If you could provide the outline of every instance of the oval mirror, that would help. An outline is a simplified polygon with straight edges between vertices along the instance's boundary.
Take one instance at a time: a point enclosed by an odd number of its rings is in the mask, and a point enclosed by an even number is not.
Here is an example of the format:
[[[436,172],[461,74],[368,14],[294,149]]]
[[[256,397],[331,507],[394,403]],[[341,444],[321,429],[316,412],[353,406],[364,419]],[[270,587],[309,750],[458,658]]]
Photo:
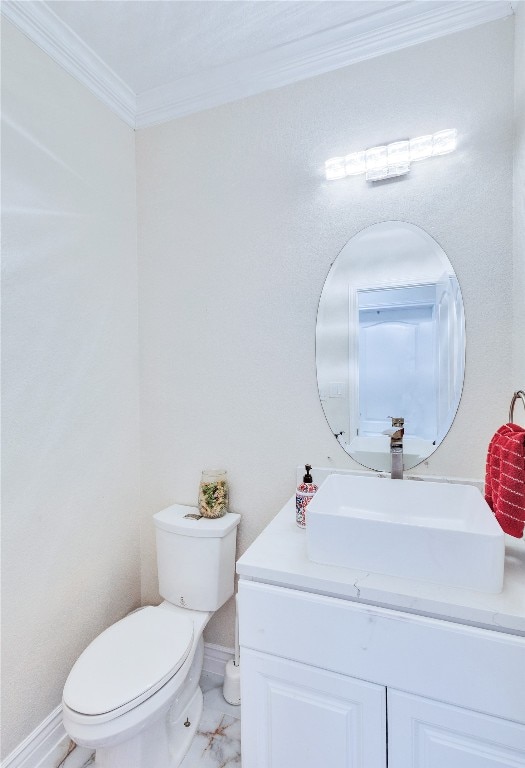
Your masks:
[[[419,227],[401,221],[389,221],[370,226],[352,237],[335,260],[325,282],[319,304],[316,329],[316,360],[319,395],[328,424],[343,449],[356,461],[373,470],[390,471],[390,437],[384,432],[392,427],[391,417],[402,417],[404,421],[403,467],[407,471],[430,456],[447,434],[458,408],[463,384],[465,356],[465,329],[462,296],[454,270],[444,251],[432,237]]]

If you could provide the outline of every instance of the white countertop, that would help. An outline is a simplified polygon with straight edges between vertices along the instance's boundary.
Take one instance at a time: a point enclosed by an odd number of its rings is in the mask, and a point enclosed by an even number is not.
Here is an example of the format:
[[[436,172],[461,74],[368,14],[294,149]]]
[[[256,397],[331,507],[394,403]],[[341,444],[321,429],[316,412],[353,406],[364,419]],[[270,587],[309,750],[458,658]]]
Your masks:
[[[237,562],[237,571],[241,577],[287,587],[464,623],[525,636],[525,541],[506,536],[505,578],[502,592],[496,595],[404,579],[336,566],[321,565],[308,560],[306,553],[306,533],[295,524],[295,497],[292,497]]]

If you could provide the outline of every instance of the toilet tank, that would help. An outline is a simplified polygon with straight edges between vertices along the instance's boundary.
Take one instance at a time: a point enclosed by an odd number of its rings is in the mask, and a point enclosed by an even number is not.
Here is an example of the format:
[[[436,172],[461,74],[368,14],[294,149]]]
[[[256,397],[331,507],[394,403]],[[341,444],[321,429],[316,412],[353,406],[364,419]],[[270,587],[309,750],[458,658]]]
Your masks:
[[[203,518],[199,519],[186,518],[187,514],[198,515],[198,509],[190,506],[174,505],[153,515],[156,535],[159,592],[164,599],[173,604],[190,609],[204,611],[214,611],[221,607],[232,595],[234,591],[236,540],[236,531],[241,515],[229,513],[220,518],[214,519]]]

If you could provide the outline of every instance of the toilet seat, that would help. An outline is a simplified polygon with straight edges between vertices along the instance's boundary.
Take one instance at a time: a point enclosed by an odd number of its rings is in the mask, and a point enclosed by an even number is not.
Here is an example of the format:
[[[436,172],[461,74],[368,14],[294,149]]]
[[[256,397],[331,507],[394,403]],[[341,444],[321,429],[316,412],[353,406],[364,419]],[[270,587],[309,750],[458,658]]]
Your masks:
[[[88,716],[111,715],[115,717],[137,706],[156,692],[172,678],[184,663],[193,645],[194,631],[193,621],[187,616],[150,606],[131,614],[107,629],[92,642],[81,655],[71,671],[64,688],[63,701],[69,709],[81,715]]]

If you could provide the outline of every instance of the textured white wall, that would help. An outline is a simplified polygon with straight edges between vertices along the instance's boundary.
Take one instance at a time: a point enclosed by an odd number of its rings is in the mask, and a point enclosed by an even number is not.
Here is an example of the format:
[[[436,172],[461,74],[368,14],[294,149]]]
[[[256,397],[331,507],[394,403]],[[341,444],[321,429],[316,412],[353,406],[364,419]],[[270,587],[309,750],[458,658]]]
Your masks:
[[[385,219],[403,219],[426,229],[445,249],[463,290],[467,328],[467,364],[464,394],[455,423],[445,441],[420,471],[481,479],[488,440],[507,415],[511,380],[513,53],[513,19],[505,19],[341,70],[144,131],[137,134],[141,340],[143,500],[143,601],[157,600],[152,513],[171,502],[195,503],[201,468],[220,465],[229,469],[232,510],[242,514],[239,547],[241,553],[293,492],[296,465],[305,461],[322,466],[355,467],[335,441],[323,417],[317,393],[314,346],[317,303],[329,266],[348,239],[363,227]],[[417,164],[406,178],[371,187],[358,177],[331,184],[323,180],[323,160],[349,151],[455,126],[460,136],[459,150],[453,155]],[[209,641],[232,644],[232,604],[213,619],[206,636]]]
[[[515,27],[515,93],[514,204],[514,314],[513,323],[514,333],[513,356],[513,389],[525,389],[525,1],[516,2]],[[517,422],[525,425],[525,417],[520,403],[517,403],[515,413]]]
[[[138,459],[138,395],[136,220],[134,134],[79,84],[4,20],[2,24],[3,328],[3,549],[2,748],[7,754],[60,703],[64,680],[75,658],[100,631],[139,604]]]

